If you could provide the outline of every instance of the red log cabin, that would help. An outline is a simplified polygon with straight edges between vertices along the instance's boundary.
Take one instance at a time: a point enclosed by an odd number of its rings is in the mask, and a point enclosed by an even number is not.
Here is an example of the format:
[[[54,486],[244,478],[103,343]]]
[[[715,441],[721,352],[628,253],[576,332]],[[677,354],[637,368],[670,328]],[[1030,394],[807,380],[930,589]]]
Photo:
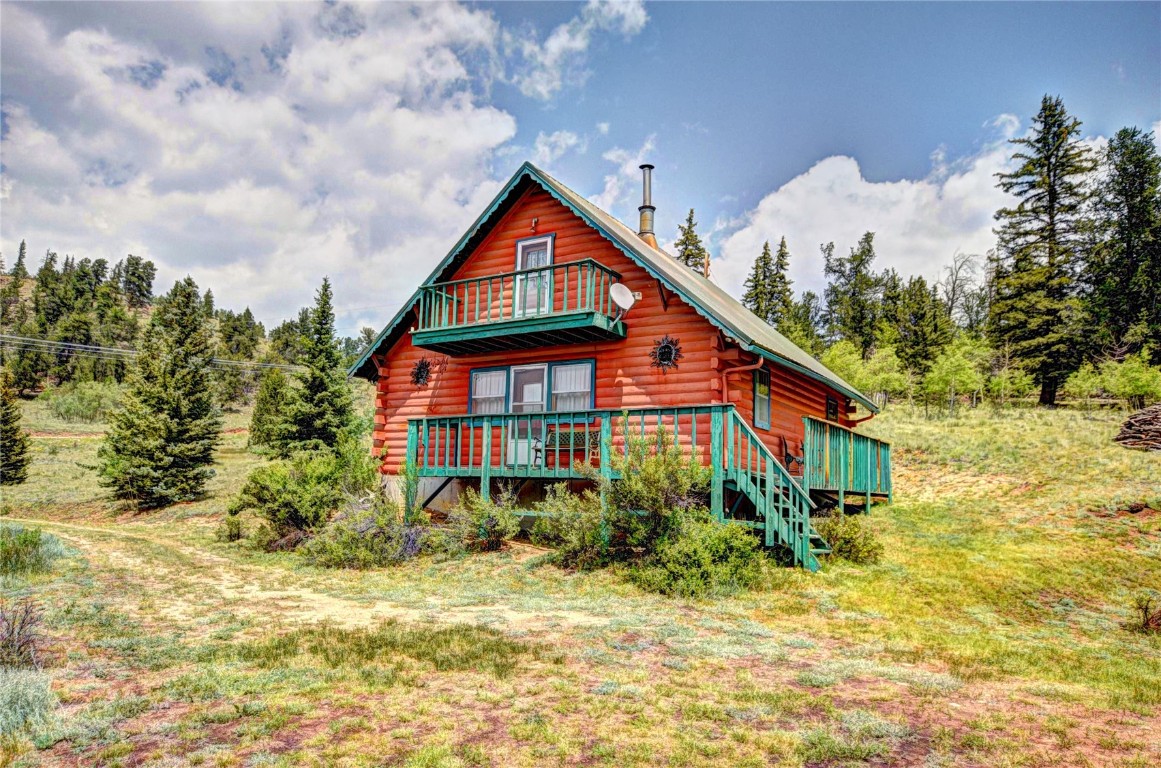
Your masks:
[[[811,526],[810,516],[817,504],[890,500],[891,484],[889,445],[853,431],[859,408],[873,416],[876,405],[709,280],[660,250],[653,233],[650,166],[645,165],[640,227],[636,232],[531,164],[526,162],[352,367],[351,373],[376,383],[374,447],[388,481],[396,481],[410,461],[418,473],[425,507],[451,503],[464,487],[477,487],[486,498],[497,482],[518,482],[532,487],[582,479],[583,463],[611,476],[609,453],[623,449],[626,431],[653,436],[661,428],[712,469],[710,507],[715,518],[756,528],[769,547],[788,547],[796,563],[813,570],[826,545]]]

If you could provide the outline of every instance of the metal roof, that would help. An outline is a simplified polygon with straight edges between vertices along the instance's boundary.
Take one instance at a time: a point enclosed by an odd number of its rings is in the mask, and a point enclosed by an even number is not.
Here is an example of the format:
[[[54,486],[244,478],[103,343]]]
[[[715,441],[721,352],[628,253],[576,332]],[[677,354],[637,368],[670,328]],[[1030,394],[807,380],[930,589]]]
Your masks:
[[[592,226],[652,276],[659,280],[745,349],[831,386],[875,413],[879,410],[871,400],[750,311],[716,284],[679,262],[672,256],[644,242],[635,231],[543,171],[526,161],[473,225],[423,284],[437,282],[471,252],[469,245],[486,235],[494,221],[511,207],[530,182],[536,183]],[[415,303],[419,295],[417,290],[351,368],[349,374],[372,377],[374,372],[366,368],[371,356],[384,342],[392,343],[404,328],[402,321]]]

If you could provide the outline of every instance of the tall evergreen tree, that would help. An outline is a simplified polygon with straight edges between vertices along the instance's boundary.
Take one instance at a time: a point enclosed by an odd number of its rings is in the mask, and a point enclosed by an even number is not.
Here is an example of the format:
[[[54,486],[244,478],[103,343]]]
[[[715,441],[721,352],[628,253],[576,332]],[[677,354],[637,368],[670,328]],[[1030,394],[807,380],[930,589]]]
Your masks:
[[[26,264],[27,249],[26,242],[22,239],[19,246],[17,259],[12,268],[10,275],[18,280],[23,280],[29,278],[29,273]]]
[[[892,321],[895,329],[896,353],[905,367],[919,377],[926,375],[932,363],[952,338],[952,325],[946,305],[940,297],[936,286],[929,286],[924,278],[920,276],[911,278],[901,292]]]
[[[153,262],[134,255],[130,255],[124,260],[122,288],[130,308],[136,309],[146,307],[153,301],[153,281],[156,275],[156,268]]]
[[[760,255],[755,259],[752,269],[744,284],[743,305],[765,322],[770,323],[773,316],[773,299],[771,293],[774,269],[774,263],[770,248],[769,241],[765,241]]]
[[[871,267],[876,256],[873,244],[874,232],[866,232],[847,257],[835,257],[833,242],[823,246],[824,270],[828,283],[825,292],[825,317],[828,333],[832,340],[845,339],[852,342],[866,359],[874,344],[879,302],[877,278]]]
[[[710,257],[699,236],[696,231],[697,223],[694,219],[694,209],[691,208],[684,225],[679,225],[679,237],[674,246],[677,253],[676,259],[700,274],[704,272]]]
[[[770,291],[772,303],[772,318],[771,323],[780,330],[784,331],[793,311],[794,301],[792,287],[793,283],[789,276],[789,265],[790,255],[785,236],[780,239],[779,247],[775,257]]]
[[[1094,195],[1097,243],[1089,260],[1086,277],[1090,293],[1089,307],[1093,318],[1092,331],[1099,344],[1118,355],[1135,352],[1146,346],[1151,347],[1155,362],[1161,362],[1161,161],[1151,135],[1136,128],[1123,128],[1110,140],[1103,154],[1101,180]]]
[[[271,368],[264,371],[261,378],[249,427],[249,446],[271,446],[276,443],[279,432],[278,427],[290,395],[287,378],[280,368]]]
[[[201,496],[208,479],[213,475],[213,452],[220,440],[222,421],[214,404],[210,365],[215,351],[196,282],[188,277],[178,282],[156,308],[146,329],[126,391],[98,453],[101,484],[112,489],[116,498],[134,502],[141,508],[155,508]]]
[[[1057,389],[1077,362],[1077,346],[1072,319],[1077,313],[1075,272],[1079,267],[1085,226],[1083,216],[1086,201],[1085,176],[1095,168],[1089,152],[1079,141],[1081,122],[1067,113],[1060,98],[1045,95],[1029,136],[1010,140],[1020,149],[1012,155],[1019,165],[1012,173],[998,173],[998,187],[1018,198],[1015,208],[1003,208],[995,213],[999,249],[994,300],[991,305],[990,332],[998,346],[1005,344],[1033,375],[1040,388],[1040,404],[1054,406]]]
[[[31,461],[31,451],[29,434],[21,428],[21,415],[11,375],[7,369],[0,368],[0,485],[13,485],[22,483],[27,479],[28,467]]]
[[[303,353],[301,362],[306,370],[297,376],[300,386],[293,394],[285,409],[286,417],[279,427],[278,448],[281,455],[288,455],[294,451],[328,449],[334,446],[341,431],[351,424],[353,416],[353,402],[334,325],[335,320],[332,303],[332,290],[329,280],[325,277],[308,316],[303,339]]]

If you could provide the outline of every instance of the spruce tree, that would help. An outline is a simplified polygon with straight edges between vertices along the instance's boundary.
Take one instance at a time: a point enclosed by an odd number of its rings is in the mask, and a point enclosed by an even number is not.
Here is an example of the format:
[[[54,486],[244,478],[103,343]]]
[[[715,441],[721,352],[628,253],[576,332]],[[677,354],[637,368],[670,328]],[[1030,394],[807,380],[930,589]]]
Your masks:
[[[22,238],[18,251],[18,256],[10,273],[12,277],[18,280],[23,280],[29,278],[29,273],[26,264],[27,248],[26,243]]]
[[[139,309],[147,306],[153,301],[153,281],[156,275],[156,268],[153,262],[134,255],[129,255],[124,262],[122,284],[122,289],[130,308]]]
[[[1083,215],[1088,195],[1083,183],[1095,166],[1087,149],[1079,141],[1081,122],[1068,114],[1060,98],[1045,95],[1029,136],[1010,140],[1020,149],[1012,155],[1019,165],[1012,173],[998,173],[998,187],[1018,198],[1016,207],[1000,209],[995,215],[999,248],[994,299],[991,306],[990,332],[997,345],[1010,345],[1013,356],[1031,372],[1040,388],[1040,405],[1054,405],[1057,389],[1077,363],[1077,340],[1070,318],[1077,314],[1074,273],[1080,266],[1085,223]]]
[[[316,303],[307,316],[302,340],[303,350],[301,361],[306,370],[296,375],[300,385],[291,396],[285,410],[285,417],[279,428],[277,446],[281,455],[286,456],[296,451],[328,449],[334,446],[341,431],[351,424],[353,417],[352,397],[343,365],[343,358],[335,332],[330,280],[325,278],[316,296]]]
[[[703,274],[709,259],[709,254],[696,231],[697,223],[694,219],[694,209],[691,208],[684,225],[679,225],[679,237],[674,246],[677,253],[676,259],[698,273]]]
[[[1103,154],[1101,181],[1095,193],[1095,208],[1097,243],[1090,258],[1086,275],[1090,293],[1091,334],[1101,349],[1092,352],[1112,352],[1118,356],[1150,346],[1155,362],[1161,362],[1161,162],[1151,135],[1136,128],[1123,128],[1110,140]]]
[[[278,426],[283,416],[290,394],[286,375],[279,368],[269,368],[262,374],[250,423],[248,442],[250,446],[273,446],[279,433]]]
[[[799,301],[793,303],[790,313],[781,331],[790,341],[816,358],[823,352],[824,344],[820,331],[823,313],[818,296],[813,291],[804,291]]]
[[[220,440],[222,423],[213,398],[211,363],[215,352],[196,283],[188,277],[178,283],[156,307],[142,339],[129,384],[98,453],[101,484],[112,489],[115,498],[135,502],[140,509],[155,508],[200,497],[212,473],[213,452]]]
[[[898,303],[891,321],[895,329],[896,353],[907,369],[921,378],[926,375],[932,363],[951,339],[952,325],[945,303],[939,298],[937,287],[928,285],[925,279],[920,276],[911,278],[900,293]]]
[[[766,241],[760,254],[755,260],[750,274],[745,281],[742,302],[748,309],[764,321],[770,324],[772,316],[772,303],[771,288],[774,266],[769,241]]]
[[[835,257],[833,242],[823,246],[824,270],[828,283],[825,292],[825,319],[830,340],[844,339],[853,343],[864,357],[868,357],[874,343],[878,316],[879,294],[879,282],[871,267],[876,256],[873,244],[874,232],[866,232],[847,257]]]
[[[28,433],[21,428],[21,415],[11,375],[7,369],[0,368],[0,485],[14,485],[22,483],[27,479],[28,467],[31,461],[30,439]]]
[[[771,318],[769,322],[779,329],[784,331],[793,310],[794,301],[792,287],[793,283],[789,277],[789,263],[790,255],[785,236],[780,239],[779,247],[775,257],[770,287],[771,307]]]

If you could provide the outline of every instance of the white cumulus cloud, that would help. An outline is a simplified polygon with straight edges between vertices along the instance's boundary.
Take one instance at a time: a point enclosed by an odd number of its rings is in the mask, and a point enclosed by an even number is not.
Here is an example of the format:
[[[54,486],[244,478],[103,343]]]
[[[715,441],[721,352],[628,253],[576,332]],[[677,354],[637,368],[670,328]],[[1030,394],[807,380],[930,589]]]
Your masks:
[[[838,253],[846,253],[866,231],[875,231],[876,269],[892,267],[904,275],[922,275],[933,281],[956,252],[983,254],[995,245],[993,213],[1011,200],[996,187],[995,173],[1007,169],[1011,149],[1007,141],[1018,129],[1018,120],[1005,114],[991,124],[1000,135],[973,155],[950,163],[941,149],[932,154],[932,171],[924,178],[877,182],[866,180],[856,160],[842,155],[826,158],[769,194],[730,228],[734,231],[723,239],[714,267],[715,280],[737,295],[764,241],[775,243],[785,235],[792,254],[790,271],[797,290],[821,290],[824,283],[819,245],[834,241]]]

